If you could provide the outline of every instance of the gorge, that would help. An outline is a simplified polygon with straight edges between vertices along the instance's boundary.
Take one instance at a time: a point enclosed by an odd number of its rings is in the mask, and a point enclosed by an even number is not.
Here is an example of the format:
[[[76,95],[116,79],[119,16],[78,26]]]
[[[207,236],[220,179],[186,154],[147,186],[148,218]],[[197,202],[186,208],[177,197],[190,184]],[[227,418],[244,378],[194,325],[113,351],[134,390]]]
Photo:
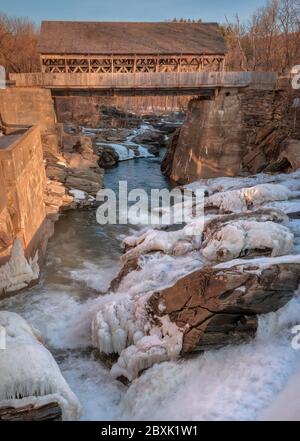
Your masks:
[[[268,85],[265,89],[251,87],[219,91],[215,99],[194,98],[190,103],[186,122],[180,113],[138,115],[108,106],[101,110],[100,119],[86,116],[74,121],[54,112],[49,91],[13,87],[2,93],[1,120],[6,131],[38,123],[41,136],[37,136],[37,151],[44,154],[45,170],[38,154],[35,162],[43,186],[35,180],[28,188],[28,194],[45,186],[46,192],[32,198],[41,205],[41,218],[49,221],[49,236],[55,221],[55,233],[50,240],[46,254],[44,240],[34,238],[35,246],[23,247],[27,262],[34,258],[39,244],[44,250],[45,267],[41,264],[34,278],[36,285],[25,279],[25,289],[15,295],[9,295],[24,285],[2,291],[0,324],[9,330],[11,357],[18,346],[13,336],[20,332],[19,340],[40,348],[42,339],[56,361],[40,354],[36,359],[41,368],[28,391],[22,388],[22,375],[15,369],[15,382],[7,375],[9,388],[0,389],[0,405],[8,419],[7,408],[48,405],[53,419],[79,419],[79,399],[82,420],[143,419],[249,420],[269,418],[266,412],[299,367],[299,353],[291,347],[291,328],[299,323],[299,214],[300,200],[298,144],[298,124],[290,128],[290,121],[297,121],[297,107],[289,118],[287,112],[294,97],[288,96],[283,107],[283,89]],[[153,229],[148,226],[122,225],[100,226],[96,221],[96,194],[103,187],[117,190],[119,181],[125,179],[130,189],[142,188],[148,192],[178,185],[192,193],[199,187],[205,190],[205,225],[202,240],[195,240],[190,232],[196,225],[192,213],[187,225]],[[11,230],[11,240],[3,243],[3,250],[9,251],[21,230]],[[36,381],[44,376],[47,371],[50,380],[43,389]],[[34,328],[19,321],[8,313],[17,313]],[[269,112],[255,113],[261,102],[268,108]],[[7,210],[11,216],[12,197],[8,194]],[[19,104],[11,105],[20,99],[28,103],[29,110]],[[69,386],[59,376],[55,361]],[[264,166],[266,161],[274,166],[273,171]],[[37,102],[42,103],[34,119]],[[27,211],[38,210],[29,203]],[[206,170],[197,168],[197,164],[205,164]],[[254,163],[247,159],[251,153],[255,158]],[[5,257],[1,270],[10,261]],[[30,234],[30,221],[24,231]],[[39,130],[33,127],[26,136]],[[251,164],[247,170],[240,164]],[[18,195],[22,188],[22,182],[17,188]],[[194,152],[202,153],[195,159]]]

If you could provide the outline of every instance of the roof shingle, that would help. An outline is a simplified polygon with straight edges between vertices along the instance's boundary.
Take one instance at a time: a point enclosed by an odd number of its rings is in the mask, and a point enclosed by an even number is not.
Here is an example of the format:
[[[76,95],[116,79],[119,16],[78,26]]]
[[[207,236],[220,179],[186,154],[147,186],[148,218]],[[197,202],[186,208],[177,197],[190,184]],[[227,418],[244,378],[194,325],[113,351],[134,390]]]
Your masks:
[[[139,55],[170,54],[199,54],[216,54],[221,55],[227,52],[224,39],[217,23],[188,23],[166,22],[89,22],[57,21],[43,21],[41,28],[41,34],[39,44],[39,53],[44,54],[93,54],[104,55],[113,54],[118,55],[122,54],[126,55],[135,54]]]

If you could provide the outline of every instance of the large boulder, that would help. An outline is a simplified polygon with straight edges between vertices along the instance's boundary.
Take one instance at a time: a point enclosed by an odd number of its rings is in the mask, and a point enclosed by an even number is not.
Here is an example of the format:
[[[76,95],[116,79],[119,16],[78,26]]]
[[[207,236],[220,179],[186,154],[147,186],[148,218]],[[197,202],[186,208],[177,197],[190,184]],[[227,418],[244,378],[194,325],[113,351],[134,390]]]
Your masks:
[[[97,150],[99,159],[98,158],[98,163],[100,167],[105,169],[106,168],[114,166],[118,164],[119,160],[119,156],[117,152],[111,147],[103,145],[104,146],[98,146]]]
[[[135,137],[131,140],[137,144],[142,144],[159,146],[161,147],[165,146],[165,135],[159,131],[149,130],[148,130],[144,132],[135,136]]]
[[[216,349],[228,344],[239,343],[255,336],[257,328],[257,315],[276,311],[291,299],[300,282],[300,261],[295,258],[290,257],[290,262],[280,261],[279,257],[276,262],[272,263],[266,259],[263,265],[253,262],[239,264],[228,267],[206,268],[194,272],[182,278],[171,287],[154,294],[150,300],[151,308],[157,315],[168,314],[170,318],[183,332],[183,342],[181,354],[185,355],[209,349]]]

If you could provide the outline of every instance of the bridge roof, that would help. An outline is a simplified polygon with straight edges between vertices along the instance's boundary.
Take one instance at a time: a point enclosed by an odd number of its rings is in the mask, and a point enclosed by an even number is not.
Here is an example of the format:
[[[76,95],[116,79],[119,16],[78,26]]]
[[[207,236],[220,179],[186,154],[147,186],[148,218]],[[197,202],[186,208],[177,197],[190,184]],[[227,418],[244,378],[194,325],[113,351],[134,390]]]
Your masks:
[[[224,39],[217,23],[189,23],[167,22],[87,22],[62,21],[42,21],[41,34],[39,44],[39,52],[43,54],[73,54],[126,55],[135,54],[139,55],[166,54],[200,54],[211,55],[216,54],[221,55],[227,52]]]

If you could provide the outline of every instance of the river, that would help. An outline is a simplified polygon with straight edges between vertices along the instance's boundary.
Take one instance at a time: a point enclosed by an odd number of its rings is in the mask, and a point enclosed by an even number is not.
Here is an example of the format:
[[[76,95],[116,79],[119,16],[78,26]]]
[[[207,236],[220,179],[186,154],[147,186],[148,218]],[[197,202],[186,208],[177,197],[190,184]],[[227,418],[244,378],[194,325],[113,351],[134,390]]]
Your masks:
[[[117,418],[118,405],[125,388],[120,382],[110,380],[108,369],[97,359],[97,354],[90,347],[90,335],[91,313],[96,311],[96,306],[101,300],[100,296],[106,292],[112,279],[118,273],[121,251],[121,238],[131,233],[135,227],[128,225],[111,225],[101,226],[97,223],[95,210],[69,211],[63,214],[55,226],[55,233],[48,246],[46,265],[39,284],[28,290],[3,302],[1,308],[19,313],[42,332],[47,346],[56,358],[64,375],[83,405],[83,419],[94,419],[99,420]],[[162,149],[160,157],[134,159],[120,162],[118,166],[105,171],[105,187],[118,191],[119,180],[127,180],[129,190],[136,188],[143,188],[148,192],[153,188],[169,188],[169,183],[160,170],[160,164],[163,153]]]
[[[42,332],[46,345],[54,355],[64,376],[82,404],[82,420],[147,419],[189,419],[193,420],[256,419],[282,389],[299,364],[299,355],[290,346],[288,333],[282,330],[291,317],[300,315],[300,301],[296,298],[280,311],[260,318],[258,335],[252,342],[211,352],[186,361],[162,363],[151,368],[128,387],[110,377],[109,369],[100,359],[96,351],[91,347],[90,330],[91,319],[99,304],[107,300],[107,290],[111,280],[118,272],[122,236],[132,233],[134,227],[129,225],[117,226],[100,226],[96,221],[95,210],[65,212],[55,226],[55,234],[49,244],[46,265],[39,284],[11,298],[1,302],[1,308],[19,313]],[[169,188],[169,183],[159,171],[163,150],[158,158],[143,158],[120,162],[119,166],[106,171],[105,188],[117,189],[119,180],[128,180],[128,189],[143,188],[149,192],[152,188]]]

